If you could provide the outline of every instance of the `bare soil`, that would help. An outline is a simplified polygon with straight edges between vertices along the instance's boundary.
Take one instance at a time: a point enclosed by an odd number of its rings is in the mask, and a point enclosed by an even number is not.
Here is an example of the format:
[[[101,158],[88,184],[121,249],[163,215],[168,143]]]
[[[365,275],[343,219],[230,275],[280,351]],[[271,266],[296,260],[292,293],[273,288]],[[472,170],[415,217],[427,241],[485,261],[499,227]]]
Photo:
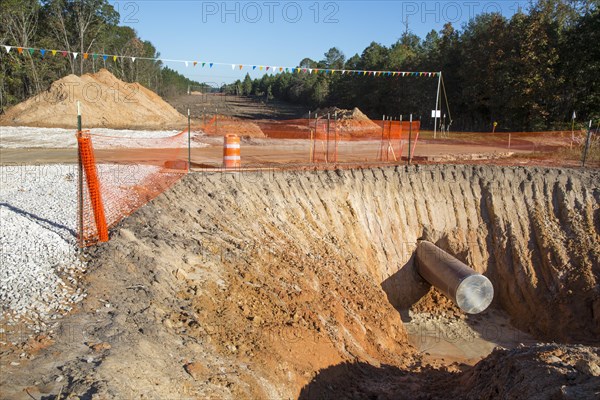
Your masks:
[[[308,108],[276,100],[272,100],[266,101],[266,99],[253,96],[245,96],[229,95],[217,93],[207,93],[193,92],[189,96],[188,94],[170,97],[165,99],[182,114],[187,115],[187,110],[190,109],[191,117],[198,120],[215,115],[220,115],[242,119],[250,119],[254,120],[261,119],[291,119],[298,118],[308,111]]]
[[[77,101],[81,102],[82,120],[85,128],[103,127],[121,129],[179,129],[186,124],[187,119],[156,94],[138,83],[127,83],[120,80],[104,68],[98,72],[81,76],[69,75],[54,82],[49,89],[8,109],[0,118],[0,126],[23,126],[69,128],[76,126],[77,116]]]
[[[86,286],[88,296],[78,311],[62,320],[59,330],[21,348],[3,349],[0,382],[5,398],[76,396],[83,398],[435,398],[596,398],[600,387],[599,348],[600,326],[599,264],[600,202],[599,173],[556,169],[461,166],[422,166],[324,171],[193,173],[114,228],[109,243],[92,248]],[[497,292],[489,316],[467,317],[419,277],[412,265],[417,239],[428,239],[491,278]],[[436,325],[446,339],[457,334],[456,349],[427,347]],[[489,328],[503,326],[526,333],[508,341],[509,333],[490,338]],[[580,344],[536,345],[535,340]]]

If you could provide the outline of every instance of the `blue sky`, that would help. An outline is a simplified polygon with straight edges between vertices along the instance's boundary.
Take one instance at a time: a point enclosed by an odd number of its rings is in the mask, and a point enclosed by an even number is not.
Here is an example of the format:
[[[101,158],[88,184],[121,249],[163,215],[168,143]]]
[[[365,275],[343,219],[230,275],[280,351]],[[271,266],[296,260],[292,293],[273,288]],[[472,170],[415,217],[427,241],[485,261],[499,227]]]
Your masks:
[[[510,18],[520,6],[526,9],[528,0],[490,1],[277,1],[228,1],[166,0],[110,1],[121,14],[121,24],[134,27],[142,39],[151,41],[164,58],[240,64],[249,64],[294,67],[306,56],[318,61],[329,48],[336,46],[348,57],[361,52],[373,41],[388,46],[396,41],[404,31],[407,17],[409,30],[422,38],[433,29],[438,30],[449,20],[457,29],[474,16],[486,11],[498,11]],[[216,66],[212,69],[178,63],[166,63],[172,68],[192,79],[202,82],[227,83],[243,78],[248,71],[252,77],[258,77],[263,73],[245,69],[232,71],[231,66]]]

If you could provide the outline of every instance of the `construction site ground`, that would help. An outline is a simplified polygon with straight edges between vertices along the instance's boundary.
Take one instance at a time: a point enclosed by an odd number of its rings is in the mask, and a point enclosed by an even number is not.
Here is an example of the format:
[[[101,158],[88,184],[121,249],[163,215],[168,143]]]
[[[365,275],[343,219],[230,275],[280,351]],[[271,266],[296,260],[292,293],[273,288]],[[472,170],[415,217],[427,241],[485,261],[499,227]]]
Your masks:
[[[548,399],[594,399],[600,397],[600,174],[595,157],[584,170],[563,133],[553,145],[545,135],[527,143],[481,140],[468,141],[460,135],[432,139],[432,132],[422,132],[410,166],[405,152],[398,160],[383,163],[376,157],[382,141],[340,141],[337,162],[311,164],[309,139],[242,138],[242,164],[249,170],[221,171],[223,136],[205,134],[196,128],[192,137],[192,172],[111,230],[111,240],[78,254],[86,269],[72,272],[72,284],[84,295],[63,315],[34,334],[23,324],[3,324],[0,333],[0,397],[14,399],[194,399],[198,398],[331,399],[343,398],[414,399]],[[414,251],[418,240],[429,240],[491,279],[496,293],[491,308],[478,315],[467,315],[417,274],[414,263]],[[76,206],[63,200],[74,193],[73,170],[78,157],[74,147],[34,148],[16,142],[2,147],[2,173],[16,175],[15,165],[38,169],[54,163],[58,177],[40,195],[57,210]],[[15,198],[34,190],[25,183],[30,175],[43,180],[47,175],[28,169],[27,175],[1,179],[14,188],[0,190],[2,210],[35,220],[51,230],[63,223],[36,211],[40,204],[13,204]],[[116,148],[97,150],[97,159],[109,163],[154,164],[164,149]],[[230,111],[256,119],[298,115],[298,108],[281,108],[281,116],[259,106],[243,111],[249,99],[236,100]],[[171,103],[181,113],[190,100],[185,95]],[[202,118],[197,104],[193,126],[199,126]],[[561,150],[546,152],[548,144]]]

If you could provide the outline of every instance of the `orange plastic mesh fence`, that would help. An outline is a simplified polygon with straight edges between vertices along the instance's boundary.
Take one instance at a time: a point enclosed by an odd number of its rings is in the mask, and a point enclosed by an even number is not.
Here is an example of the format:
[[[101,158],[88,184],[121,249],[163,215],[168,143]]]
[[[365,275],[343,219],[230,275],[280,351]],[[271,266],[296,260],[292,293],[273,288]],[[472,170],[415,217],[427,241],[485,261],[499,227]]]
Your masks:
[[[379,161],[386,162],[392,161],[395,162],[401,160],[404,153],[406,152],[406,157],[414,154],[420,130],[420,121],[397,121],[385,120],[376,122],[381,128],[381,145],[378,156]]]
[[[420,122],[382,121],[325,118],[297,119],[281,121],[265,120],[244,120],[214,115],[192,131],[191,147],[188,151],[188,132],[135,132],[127,137],[107,136],[83,131],[78,139],[84,179],[82,203],[83,229],[78,233],[85,247],[106,239],[108,230],[127,216],[168,189],[188,172],[188,153],[194,168],[223,168],[223,135],[234,134],[241,137],[241,167],[254,167],[274,166],[279,168],[331,163],[349,163],[353,165],[368,165],[372,163],[405,163],[410,155],[421,161],[449,160],[449,155],[459,160],[477,153],[497,154],[515,152],[529,158],[538,153],[554,154],[565,149],[572,149],[578,158],[577,146],[581,146],[582,133],[560,132],[505,133],[457,133],[437,132],[436,138],[431,131],[420,132]],[[595,159],[590,159],[590,163],[599,162]]]
[[[420,129],[420,121],[409,122],[393,121],[377,121],[366,119],[337,119],[332,116],[326,117],[279,120],[259,120],[241,119],[218,115],[204,117],[198,129],[208,136],[223,136],[229,134],[239,135],[242,139],[242,163],[244,167],[261,166],[284,163],[288,164],[366,162],[399,162],[408,158],[408,150],[409,132],[412,132],[411,143],[413,155]],[[206,156],[199,164],[208,166],[219,166],[219,161],[205,150],[202,154]],[[245,145],[249,139],[255,145],[262,142],[263,146],[253,146],[252,152],[244,151]],[[279,139],[286,139],[285,144]]]
[[[318,164],[341,164],[364,165],[378,163],[406,163],[410,154],[412,161],[425,162],[452,162],[496,159],[511,163],[511,159],[518,158],[520,163],[574,166],[581,163],[581,155],[586,135],[585,131],[507,132],[448,132],[442,129],[422,131],[420,121],[409,122],[372,120],[365,118],[330,118],[328,135],[326,118],[278,120],[243,119],[213,115],[201,119],[207,122],[195,128],[207,143],[215,143],[228,133],[241,136],[242,167],[275,167],[280,168]],[[222,156],[217,148],[192,149],[192,159],[196,168],[219,168],[222,164]],[[600,161],[598,140],[593,141],[589,165],[598,165]]]
[[[96,164],[91,140],[89,131],[79,132],[77,136],[80,161],[84,173],[83,177],[85,185],[85,190],[81,193],[83,202],[82,204],[87,215],[84,218],[83,233],[83,240],[94,233],[98,241],[104,242],[108,240],[108,232],[106,219]],[[91,222],[93,216],[93,224]]]
[[[188,143],[187,130],[174,134],[167,132],[145,132],[146,136],[158,135],[162,137],[115,137],[85,132],[79,140],[80,150],[84,172],[83,199],[82,211],[83,217],[83,230],[79,233],[83,246],[88,246],[107,239],[107,231],[127,216],[168,189],[188,172]],[[104,214],[105,224],[101,224]]]

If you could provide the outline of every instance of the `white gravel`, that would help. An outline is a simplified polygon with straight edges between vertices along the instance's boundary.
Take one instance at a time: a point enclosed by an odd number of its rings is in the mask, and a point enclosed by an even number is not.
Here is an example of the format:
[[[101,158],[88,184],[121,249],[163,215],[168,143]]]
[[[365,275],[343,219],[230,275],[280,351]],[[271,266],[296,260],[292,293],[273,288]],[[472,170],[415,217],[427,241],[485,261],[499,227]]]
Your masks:
[[[75,181],[76,165],[45,165],[41,166],[0,166],[0,313],[0,321],[10,326],[22,322],[35,333],[45,329],[47,323],[67,311],[84,296],[78,288],[76,280],[78,273],[84,269],[84,264],[79,260],[75,232],[77,199]]]
[[[52,326],[51,322],[72,309],[85,295],[80,289],[78,279],[86,268],[77,245],[77,164],[15,165],[0,166],[0,343],[7,329],[25,327],[28,336],[47,330]],[[99,165],[99,174],[104,193],[112,193],[104,199],[108,215],[115,205],[137,205],[135,191],[128,190],[134,185],[143,183],[146,177],[158,170],[157,166],[143,165]],[[75,131],[71,129],[17,127],[0,127],[0,148],[76,148]],[[156,147],[165,142],[153,140],[173,136],[177,131],[144,131],[93,129],[91,133],[113,137],[124,137],[122,145],[135,148]],[[120,141],[99,139],[93,144],[109,143],[112,147]],[[203,147],[209,144],[192,141],[194,147]],[[193,132],[193,138],[204,137],[203,132]]]
[[[23,323],[33,334],[46,330],[50,322],[67,312],[86,295],[79,288],[78,278],[85,269],[85,263],[81,261],[77,241],[77,164],[29,165],[0,166],[0,341],[2,341],[3,326],[15,326]],[[127,165],[100,164],[98,168],[103,194],[111,194],[103,199],[108,215],[119,207],[121,217],[133,210],[122,208],[141,204],[136,193],[131,187],[141,184],[153,173],[158,171],[159,167],[148,165]]]
[[[0,148],[76,148],[75,129],[49,128],[21,127],[14,127],[0,126]],[[122,130],[99,128],[95,128],[90,130],[92,134],[100,135],[110,137],[127,139],[122,141],[114,140],[110,140],[110,147],[145,148],[153,148],[157,147],[157,142],[149,139],[154,139],[170,137],[179,132],[174,130],[164,131],[126,130]],[[209,146],[196,140],[192,140],[191,145],[195,148]],[[205,136],[204,133],[192,131],[192,139],[197,139]],[[185,137],[180,145],[184,147],[188,145]]]

